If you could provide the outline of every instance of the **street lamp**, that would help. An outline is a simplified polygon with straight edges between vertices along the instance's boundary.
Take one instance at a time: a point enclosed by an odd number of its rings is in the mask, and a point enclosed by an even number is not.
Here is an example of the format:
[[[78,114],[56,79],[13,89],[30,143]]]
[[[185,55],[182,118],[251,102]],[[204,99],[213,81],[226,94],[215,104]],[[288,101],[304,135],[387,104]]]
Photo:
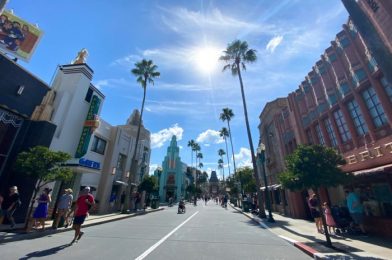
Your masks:
[[[271,204],[269,194],[268,186],[265,168],[265,145],[262,143],[261,142],[259,146],[257,149],[257,154],[262,166],[263,172],[263,176],[265,188],[265,195],[268,212],[268,217],[267,221],[270,222],[275,222],[274,218],[273,218],[271,210]]]

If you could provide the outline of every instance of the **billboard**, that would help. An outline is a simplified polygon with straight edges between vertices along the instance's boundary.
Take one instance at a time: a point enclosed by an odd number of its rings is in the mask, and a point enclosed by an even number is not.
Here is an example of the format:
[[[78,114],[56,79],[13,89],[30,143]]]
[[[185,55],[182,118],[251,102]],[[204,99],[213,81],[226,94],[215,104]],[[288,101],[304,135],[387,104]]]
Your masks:
[[[5,11],[0,14],[0,50],[6,53],[8,53],[19,59],[26,61],[28,61],[31,57],[43,33],[43,32],[33,25],[10,13],[10,12]]]

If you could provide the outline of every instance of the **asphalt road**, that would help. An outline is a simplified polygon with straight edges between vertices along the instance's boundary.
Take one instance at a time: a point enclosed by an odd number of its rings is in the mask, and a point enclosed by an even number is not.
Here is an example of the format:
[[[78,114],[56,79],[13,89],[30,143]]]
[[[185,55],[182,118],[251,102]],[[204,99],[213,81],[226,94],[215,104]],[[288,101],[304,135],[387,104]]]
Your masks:
[[[210,201],[206,207],[201,201],[197,207],[187,204],[187,213],[178,215],[176,206],[158,212],[95,226],[84,229],[85,233],[81,240],[76,244],[68,246],[73,237],[73,232],[60,233],[40,238],[22,241],[18,241],[0,245],[0,260],[17,259],[106,259],[112,260],[129,259],[184,259],[188,260],[199,259],[312,259],[299,250],[231,208],[225,209]]]

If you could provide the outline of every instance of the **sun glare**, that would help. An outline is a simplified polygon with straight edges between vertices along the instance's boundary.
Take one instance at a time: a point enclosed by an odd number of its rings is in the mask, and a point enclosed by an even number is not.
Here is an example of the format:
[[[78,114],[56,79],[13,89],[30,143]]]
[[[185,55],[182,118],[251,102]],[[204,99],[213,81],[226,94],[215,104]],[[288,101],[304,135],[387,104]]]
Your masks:
[[[199,48],[195,50],[194,56],[193,58],[196,65],[198,69],[204,73],[209,73],[213,71],[217,66],[218,60],[220,55],[220,51],[218,49],[210,47],[202,47],[204,48]]]

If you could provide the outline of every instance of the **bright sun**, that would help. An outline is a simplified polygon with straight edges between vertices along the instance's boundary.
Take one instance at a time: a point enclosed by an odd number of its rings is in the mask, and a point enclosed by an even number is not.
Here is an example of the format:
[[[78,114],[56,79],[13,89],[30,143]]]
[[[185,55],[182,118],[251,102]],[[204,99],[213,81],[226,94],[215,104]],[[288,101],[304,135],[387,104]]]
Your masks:
[[[216,68],[220,54],[220,52],[218,49],[210,47],[202,47],[204,48],[199,48],[195,49],[194,55],[193,59],[198,69],[204,73],[209,73],[213,71]]]

